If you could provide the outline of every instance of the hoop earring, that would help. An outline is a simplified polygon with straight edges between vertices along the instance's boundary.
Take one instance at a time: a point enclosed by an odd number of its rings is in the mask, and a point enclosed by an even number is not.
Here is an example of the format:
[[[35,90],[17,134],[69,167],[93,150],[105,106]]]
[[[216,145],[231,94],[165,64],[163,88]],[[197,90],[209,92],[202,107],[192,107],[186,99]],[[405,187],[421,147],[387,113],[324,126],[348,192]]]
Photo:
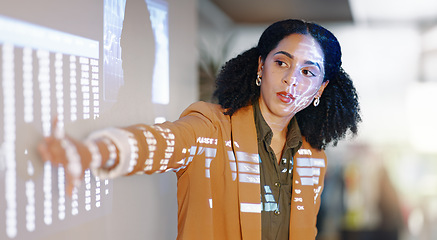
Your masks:
[[[256,80],[256,85],[259,86],[261,86],[261,82],[262,80],[260,76],[258,74]]]
[[[318,97],[316,97],[313,103],[313,104],[316,108],[318,106],[320,102],[320,98]]]

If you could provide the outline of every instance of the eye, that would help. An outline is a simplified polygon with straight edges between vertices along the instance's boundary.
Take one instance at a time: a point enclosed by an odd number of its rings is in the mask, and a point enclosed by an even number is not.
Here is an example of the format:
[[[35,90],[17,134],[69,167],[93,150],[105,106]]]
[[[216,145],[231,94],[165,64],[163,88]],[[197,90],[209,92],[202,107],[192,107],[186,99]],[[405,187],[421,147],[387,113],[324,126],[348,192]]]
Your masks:
[[[282,67],[286,67],[288,65],[286,63],[280,60],[277,60],[275,61],[278,66]]]
[[[305,76],[312,77],[316,76],[313,72],[307,69],[303,69],[302,72]]]

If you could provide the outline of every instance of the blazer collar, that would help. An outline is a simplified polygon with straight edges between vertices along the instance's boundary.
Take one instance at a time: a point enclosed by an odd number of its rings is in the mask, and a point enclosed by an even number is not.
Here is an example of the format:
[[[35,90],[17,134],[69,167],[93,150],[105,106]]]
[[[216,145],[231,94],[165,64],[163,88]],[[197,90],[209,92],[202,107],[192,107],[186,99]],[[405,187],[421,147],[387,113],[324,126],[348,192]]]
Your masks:
[[[233,149],[236,161],[237,173],[238,193],[240,208],[240,220],[242,235],[242,239],[261,239],[261,213],[260,190],[260,182],[259,161],[257,137],[252,104],[240,109],[231,116],[231,126]]]

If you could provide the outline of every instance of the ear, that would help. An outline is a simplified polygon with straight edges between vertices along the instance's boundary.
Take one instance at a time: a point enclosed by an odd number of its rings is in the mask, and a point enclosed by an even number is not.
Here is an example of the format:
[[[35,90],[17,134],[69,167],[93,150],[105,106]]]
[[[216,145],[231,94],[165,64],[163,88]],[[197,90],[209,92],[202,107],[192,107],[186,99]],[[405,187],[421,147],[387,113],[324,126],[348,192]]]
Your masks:
[[[322,83],[318,91],[319,92],[317,92],[315,97],[319,98],[321,97],[324,90],[329,83],[329,80],[326,80],[326,81]]]
[[[262,76],[262,72],[264,63],[260,56],[258,60],[258,69],[257,73],[258,75]]]

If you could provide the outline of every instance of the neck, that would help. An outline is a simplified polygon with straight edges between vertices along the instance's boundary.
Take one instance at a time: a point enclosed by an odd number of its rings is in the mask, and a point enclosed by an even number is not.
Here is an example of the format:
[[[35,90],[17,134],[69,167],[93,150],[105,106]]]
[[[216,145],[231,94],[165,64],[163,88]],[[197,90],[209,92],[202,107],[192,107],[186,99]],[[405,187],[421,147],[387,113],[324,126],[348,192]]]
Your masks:
[[[267,115],[266,117],[263,113],[263,116],[265,120],[271,129],[274,134],[275,135],[279,133],[286,133],[288,129],[288,125],[291,119],[277,118],[269,116]]]
[[[282,136],[280,135],[286,136],[286,134],[288,130],[288,125],[292,118],[293,118],[294,114],[286,117],[282,117],[271,114],[269,110],[267,109],[263,109],[260,104],[260,109],[264,119],[271,129],[273,133],[274,136]]]

